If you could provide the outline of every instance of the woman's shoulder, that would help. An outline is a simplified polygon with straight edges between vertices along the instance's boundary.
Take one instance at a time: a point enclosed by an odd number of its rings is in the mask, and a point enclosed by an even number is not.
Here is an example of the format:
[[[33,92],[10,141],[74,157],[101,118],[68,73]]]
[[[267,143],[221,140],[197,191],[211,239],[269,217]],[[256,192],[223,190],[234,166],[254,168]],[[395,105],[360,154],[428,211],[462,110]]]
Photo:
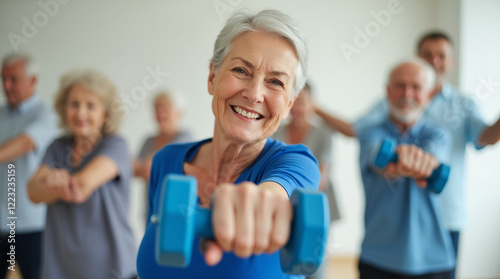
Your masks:
[[[115,134],[111,134],[109,135],[103,135],[103,136],[100,141],[95,147],[95,154],[103,154],[101,153],[114,154],[122,153],[128,155],[128,146],[126,140],[121,136]]]
[[[189,156],[190,153],[196,153],[199,148],[205,143],[212,139],[206,139],[199,141],[174,143],[168,144],[163,147],[157,152],[156,153],[154,157],[163,158],[175,156],[182,156],[184,157]]]
[[[298,153],[311,154],[311,153],[308,147],[307,147],[303,144],[287,144],[279,140],[268,138],[268,141],[262,153],[263,154],[270,157],[272,156],[285,154],[288,153]]]
[[[127,143],[124,137],[121,136],[116,134],[111,134],[107,135],[104,135],[101,139],[101,144],[105,146],[118,145],[122,145],[127,146]]]
[[[71,137],[69,136],[60,136],[52,141],[48,147],[47,150],[51,149],[55,149],[57,150],[66,148],[66,146],[70,146],[71,142]]]

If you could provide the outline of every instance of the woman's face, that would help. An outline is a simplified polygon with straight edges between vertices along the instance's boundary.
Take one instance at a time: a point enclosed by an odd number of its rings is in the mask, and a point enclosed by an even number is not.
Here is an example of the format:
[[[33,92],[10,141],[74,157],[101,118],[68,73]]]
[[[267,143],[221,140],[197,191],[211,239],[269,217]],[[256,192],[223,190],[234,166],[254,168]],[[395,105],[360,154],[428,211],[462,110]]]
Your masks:
[[[298,62],[295,50],[289,42],[282,38],[263,32],[247,32],[236,38],[232,43],[229,52],[218,69],[214,69],[211,65],[208,83],[209,94],[213,95],[212,109],[216,119],[215,132],[239,142],[258,142],[264,140],[275,132],[281,120],[286,117],[293,103],[291,94],[295,79],[295,72]]]
[[[160,128],[167,127],[175,126],[179,118],[180,114],[178,110],[174,106],[171,100],[167,97],[159,97],[155,103],[155,116],[158,124]]]
[[[79,136],[88,137],[100,135],[106,119],[106,114],[104,106],[100,98],[93,92],[77,84],[70,89],[66,103],[65,113],[67,124],[71,132],[75,136]]]
[[[292,108],[291,109],[290,113],[291,117],[291,121],[299,121],[301,120],[306,121],[313,115],[314,111],[314,107],[311,98],[310,93],[308,89],[304,89],[297,97]]]

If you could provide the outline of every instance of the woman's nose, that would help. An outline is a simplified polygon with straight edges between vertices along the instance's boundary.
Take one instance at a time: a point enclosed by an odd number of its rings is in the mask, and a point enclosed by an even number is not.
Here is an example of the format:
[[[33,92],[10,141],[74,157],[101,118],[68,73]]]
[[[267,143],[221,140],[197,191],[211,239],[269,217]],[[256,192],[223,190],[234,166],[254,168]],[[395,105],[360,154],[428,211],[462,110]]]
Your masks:
[[[77,117],[81,119],[82,118],[84,118],[86,114],[86,110],[84,106],[78,106],[76,110]]]
[[[249,82],[248,87],[244,90],[243,95],[246,99],[248,99],[250,103],[258,103],[263,102],[264,98],[265,88],[262,80],[256,79]]]

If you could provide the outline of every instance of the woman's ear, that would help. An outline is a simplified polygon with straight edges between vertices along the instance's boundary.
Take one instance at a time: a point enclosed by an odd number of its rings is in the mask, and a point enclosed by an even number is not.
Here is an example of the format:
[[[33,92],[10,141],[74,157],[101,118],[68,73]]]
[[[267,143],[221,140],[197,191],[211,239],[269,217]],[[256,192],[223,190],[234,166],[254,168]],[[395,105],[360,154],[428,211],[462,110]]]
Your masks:
[[[210,66],[210,70],[208,78],[208,90],[209,94],[213,96],[214,94],[214,85],[215,71],[213,63],[213,61],[211,61]]]

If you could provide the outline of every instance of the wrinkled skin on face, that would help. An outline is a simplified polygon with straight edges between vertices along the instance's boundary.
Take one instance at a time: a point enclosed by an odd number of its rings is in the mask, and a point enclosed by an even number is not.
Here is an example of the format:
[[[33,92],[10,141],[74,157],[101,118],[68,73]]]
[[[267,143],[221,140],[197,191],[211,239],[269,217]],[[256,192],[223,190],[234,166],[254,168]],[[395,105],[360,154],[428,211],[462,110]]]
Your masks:
[[[231,45],[230,51],[218,69],[214,69],[211,64],[208,86],[209,93],[213,96],[212,109],[216,119],[214,138],[219,135],[230,140],[243,143],[261,142],[274,133],[282,119],[286,117],[293,103],[292,92],[298,60],[293,46],[285,39],[263,32],[247,32],[236,38]]]

